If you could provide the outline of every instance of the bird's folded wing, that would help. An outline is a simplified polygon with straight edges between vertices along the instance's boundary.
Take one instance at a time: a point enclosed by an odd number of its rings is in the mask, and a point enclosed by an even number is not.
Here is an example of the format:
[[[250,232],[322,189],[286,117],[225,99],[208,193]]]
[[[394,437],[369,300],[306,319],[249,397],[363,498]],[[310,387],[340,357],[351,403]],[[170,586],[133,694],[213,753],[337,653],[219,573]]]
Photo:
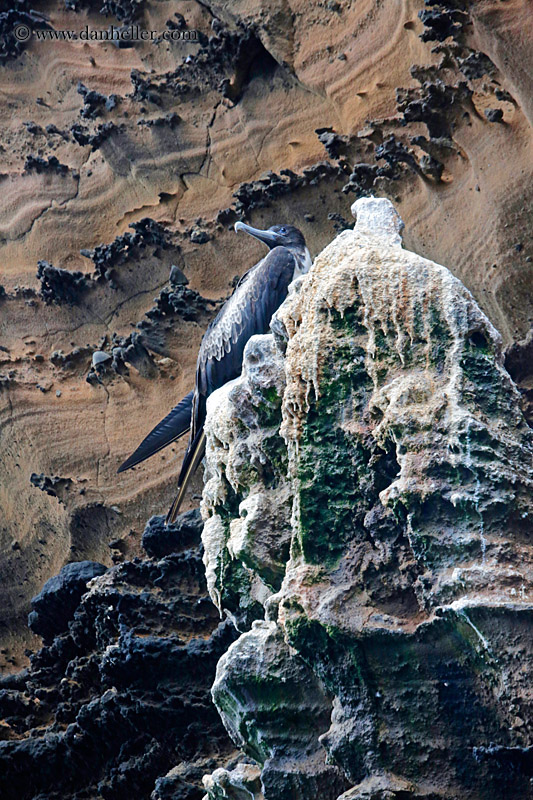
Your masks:
[[[244,347],[252,335],[266,333],[269,329],[270,320],[287,295],[287,288],[293,277],[295,266],[295,259],[289,249],[282,247],[275,247],[264,259],[251,269],[210,325],[203,338],[198,360],[197,387],[200,393],[208,396],[212,391],[240,374]]]
[[[140,463],[156,453],[189,431],[191,420],[191,415],[194,391],[190,391],[172,410],[165,418],[158,423],[155,427],[145,438],[130,457],[120,466],[117,472],[122,472]]]
[[[205,436],[204,429],[206,398],[214,391],[241,374],[244,347],[252,335],[267,333],[273,314],[284,300],[295,270],[295,259],[288,248],[276,247],[260,262],[248,272],[246,279],[241,282],[210,325],[203,338],[197,362],[196,391],[191,428],[191,441],[184,458],[178,482],[178,492],[167,516],[166,525],[175,521],[184,498],[187,487],[205,451]]]

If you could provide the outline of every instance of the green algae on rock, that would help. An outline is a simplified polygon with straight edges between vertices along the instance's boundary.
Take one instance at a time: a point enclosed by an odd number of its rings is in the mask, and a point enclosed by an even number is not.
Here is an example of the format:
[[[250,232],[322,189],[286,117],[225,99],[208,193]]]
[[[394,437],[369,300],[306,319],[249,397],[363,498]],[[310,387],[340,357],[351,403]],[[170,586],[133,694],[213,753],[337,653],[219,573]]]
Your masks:
[[[315,785],[320,798],[438,798],[442,800],[526,797],[531,790],[531,737],[525,724],[531,713],[532,646],[531,562],[533,434],[519,411],[519,393],[503,366],[500,336],[463,285],[447,269],[402,248],[400,219],[388,199],[364,198],[354,203],[355,229],[342,232],[316,259],[308,276],[299,280],[273,320],[275,336],[255,337],[241,380],[211,397],[209,407],[204,542],[210,591],[220,608],[233,614],[224,575],[246,569],[237,591],[242,609],[253,601],[256,618],[264,606],[267,620],[241,636],[219,663],[213,696],[232,738],[262,767],[261,790],[248,790],[255,800],[308,797],[293,774],[308,775],[309,733],[313,729],[313,759],[338,771]],[[317,693],[332,702],[326,723],[323,708],[310,727],[308,706],[299,703],[287,677],[304,663],[313,675]],[[265,456],[261,440],[275,436],[278,425],[287,451],[272,461]],[[240,797],[229,773],[224,773],[224,796],[217,781],[205,783],[209,797]],[[259,408],[274,385],[282,403],[270,403],[267,428],[261,426]],[[286,709],[305,732],[299,746],[285,721]],[[277,730],[275,745],[263,750],[255,744],[269,730]],[[243,395],[257,398],[252,416]],[[245,702],[234,700],[245,686]],[[341,774],[350,788],[338,788]],[[245,657],[253,643],[254,658]]]

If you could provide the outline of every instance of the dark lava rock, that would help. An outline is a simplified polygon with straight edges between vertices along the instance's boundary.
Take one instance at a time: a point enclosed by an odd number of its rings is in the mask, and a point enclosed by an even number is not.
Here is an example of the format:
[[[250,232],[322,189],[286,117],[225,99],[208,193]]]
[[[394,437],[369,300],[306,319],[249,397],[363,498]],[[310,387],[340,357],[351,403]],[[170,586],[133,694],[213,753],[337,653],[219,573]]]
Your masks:
[[[138,242],[144,245],[152,245],[164,248],[168,245],[168,241],[169,235],[164,226],[149,217],[145,217],[140,220],[129,225],[135,232]]]
[[[171,286],[186,285],[190,282],[180,268],[176,265],[172,265],[170,271],[169,281]]]
[[[517,385],[521,395],[521,408],[530,427],[533,427],[533,328],[531,328],[524,340],[515,342],[508,347],[505,352],[505,367]]]
[[[466,78],[470,80],[481,78],[484,74],[492,75],[495,71],[495,66],[489,57],[482,52],[476,51],[471,51],[467,57],[463,59],[459,58],[458,61],[459,68]]]
[[[413,122],[422,122],[427,126],[430,139],[450,139],[453,116],[458,112],[469,102],[473,92],[464,81],[455,86],[450,86],[438,79],[424,81],[418,73],[412,70],[413,75],[417,80],[421,80],[421,88],[396,89],[396,95],[398,111],[403,113],[403,118],[406,123]]]
[[[33,171],[39,173],[54,172],[61,175],[67,174],[69,170],[69,167],[60,163],[56,156],[52,156],[47,159],[33,155],[29,155],[26,159],[24,168],[26,172],[31,172]]]
[[[138,121],[137,125],[152,127],[169,127],[173,130],[181,121],[181,117],[175,112],[169,112],[167,115],[147,120],[142,119]]]
[[[198,31],[198,40],[201,46],[197,53],[188,57],[174,72],[166,76],[164,90],[176,96],[192,92],[197,93],[211,89],[217,91],[224,97],[233,102],[238,102],[248,78],[252,62],[261,63],[264,69],[277,66],[273,58],[265,49],[254,28],[238,21],[236,29],[230,30],[220,23],[213,28],[214,36],[207,37]]]
[[[328,219],[334,223],[333,228],[334,226],[335,231],[340,232],[344,230],[353,228],[353,222],[348,222],[341,214],[337,213],[328,213]]]
[[[513,103],[514,101],[512,95],[507,91],[500,88],[495,89],[495,95],[498,100],[501,101],[509,102]]]
[[[231,207],[227,207],[229,208],[222,209],[217,213],[216,222],[222,225],[228,226],[230,230],[233,228],[233,224],[239,218],[237,213],[235,209]]]
[[[112,368],[119,374],[127,374],[126,363],[133,365],[138,371],[142,377],[151,378],[156,376],[158,371],[154,361],[143,341],[142,335],[138,331],[134,331],[126,337],[121,337],[115,334],[113,335],[112,364]]]
[[[115,93],[108,96],[102,94],[95,90],[90,90],[79,80],[77,87],[77,92],[83,96],[84,105],[80,112],[81,116],[87,119],[94,119],[104,111],[111,111],[116,107],[120,99]]]
[[[17,24],[23,24],[32,30],[37,29],[50,29],[45,16],[31,8],[29,0],[4,0],[0,6],[0,64],[4,64],[18,57],[26,47],[27,41],[19,41],[14,34],[14,29]]]
[[[26,129],[30,134],[35,135],[44,135],[44,131],[43,131],[42,127],[33,122],[29,121],[24,123]]]
[[[481,764],[485,761],[496,763],[496,770],[505,773],[522,773],[533,779],[533,747],[507,747],[494,744],[488,747],[479,746],[474,748],[474,756],[477,762]]]
[[[58,128],[55,124],[48,124],[45,129],[47,134],[52,135],[59,135],[63,137],[65,137],[65,133]]]
[[[315,129],[315,131],[319,140],[324,146],[329,157],[335,159],[339,158],[345,151],[349,140],[346,136],[343,136],[334,132],[332,128],[326,127]]]
[[[186,320],[196,320],[201,312],[206,312],[216,305],[215,301],[205,298],[196,291],[191,289],[184,285],[179,285],[168,288],[168,287],[163,288],[160,293],[154,300],[155,306],[145,314],[152,321],[159,320],[165,317],[176,316]],[[149,322],[143,321],[139,323],[138,327],[143,328],[149,326]]]
[[[383,169],[375,165],[362,162],[354,165],[350,174],[348,183],[343,186],[342,193],[355,192],[362,196],[369,193],[374,185],[376,178],[382,174]]]
[[[87,360],[92,350],[92,348],[88,346],[80,346],[73,348],[70,352],[65,353],[61,350],[57,350],[53,351],[50,357],[50,362],[55,366],[64,369],[69,369],[80,363]]]
[[[46,261],[39,261],[38,266],[37,277],[41,282],[40,295],[47,304],[57,303],[58,304],[65,303],[73,305],[79,302],[81,295],[90,287],[90,277],[79,271],[73,271],[57,268]]]
[[[106,16],[114,16],[117,20],[130,23],[139,18],[144,5],[144,0],[65,0],[65,7],[70,10],[79,11],[83,9],[93,10]]]
[[[6,373],[0,373],[0,389],[7,388],[15,381],[16,376],[16,372],[14,370],[10,370]]]
[[[101,145],[115,133],[124,130],[125,125],[116,125],[112,120],[99,125],[92,134],[86,127],[76,122],[71,126],[70,131],[74,140],[81,146],[85,146],[89,145],[93,151],[97,150]]]
[[[420,173],[420,168],[412,151],[410,150],[392,134],[391,136],[384,141],[383,144],[376,147],[375,154],[377,160],[384,159],[390,167],[394,169],[398,165],[404,163],[414,171]]]
[[[157,779],[151,800],[188,800],[197,796],[197,786],[200,785],[203,775],[211,771],[204,763],[200,766],[192,765],[188,765],[183,769],[177,770],[173,770],[167,775]],[[213,770],[217,767],[214,759]]]
[[[87,591],[87,583],[95,577],[104,573],[107,568],[101,563],[89,561],[69,563],[62,568],[59,574],[48,580],[39,594],[34,597],[31,602],[32,610],[28,618],[28,625],[36,633],[41,636],[46,643],[50,643],[56,635],[65,631],[79,604],[82,596]]]
[[[429,155],[424,155],[420,160],[420,168],[424,175],[434,177],[437,181],[441,180],[444,169],[444,164],[433,156]]]
[[[207,243],[210,239],[209,235],[206,231],[195,229],[190,233],[190,239],[192,243],[198,244],[202,244]]]
[[[279,174],[269,171],[258,180],[242,183],[233,195],[236,199],[235,210],[238,218],[245,216],[252,210],[270,205],[271,201],[285,195],[290,194],[305,186],[315,186],[325,180],[339,178],[344,174],[341,168],[326,161],[322,161],[305,168],[300,176],[289,169],[282,169]],[[229,209],[222,212],[224,219],[229,218]],[[217,221],[222,221],[219,214]]]
[[[157,515],[150,518],[147,524],[142,537],[142,545],[148,555],[154,558],[160,558],[182,549],[188,548],[198,541],[202,531],[203,525],[199,509],[194,509],[179,516],[174,524],[165,526],[165,517]]]
[[[420,10],[418,14],[426,29],[420,34],[420,39],[425,42],[433,41],[444,42],[449,36],[457,41],[460,37],[463,31],[464,26],[468,21],[468,15],[463,11],[455,7],[453,2],[426,2],[427,5],[437,6],[434,8]]]
[[[174,19],[167,19],[166,24],[167,29],[172,30],[187,30],[187,24],[184,16],[178,12],[175,12]]]
[[[108,372],[108,368],[112,367],[113,363],[113,359],[112,355],[101,350],[96,350],[92,355],[91,366],[86,378],[87,382],[94,385],[102,384],[102,379]],[[115,371],[121,374],[128,374],[128,372],[124,365],[122,369],[116,369]]]
[[[34,486],[52,497],[56,497],[61,501],[65,491],[69,489],[72,484],[72,480],[70,478],[52,477],[47,476],[43,473],[32,473],[30,477],[30,483]]]
[[[135,232],[121,234],[111,243],[107,245],[102,244],[93,249],[84,249],[80,251],[81,255],[92,260],[95,268],[96,280],[112,281],[114,268],[123,264],[135,257],[148,246],[153,246],[165,249],[171,244],[169,234],[161,224],[149,218],[144,218],[139,221],[128,226]]]
[[[69,593],[58,608],[50,604],[59,600],[59,593],[52,593],[46,607],[50,626],[57,625],[60,618],[63,629],[32,658],[29,670],[0,683],[0,716],[4,721],[0,737],[0,798],[7,800],[150,800],[157,784],[165,798],[199,800],[204,795],[200,776],[226,764],[235,751],[212,703],[210,689],[214,679],[216,663],[237,635],[230,621],[221,621],[207,594],[198,525],[195,531],[178,520],[177,528],[184,531],[179,550],[156,561],[136,559],[109,569],[88,593],[81,584],[75,605]],[[66,567],[55,580],[63,586]]]
[[[138,101],[146,101],[158,106],[161,105],[162,101],[160,95],[161,88],[152,82],[145,74],[136,69],[131,69],[130,77],[133,87],[132,97]]]
[[[26,300],[29,301],[33,298],[37,296],[37,292],[31,287],[15,286],[13,292],[16,297],[21,297]],[[33,301],[28,303],[33,306]]]
[[[484,109],[484,114],[487,120],[492,123],[499,123],[503,121],[503,110],[497,108]]]

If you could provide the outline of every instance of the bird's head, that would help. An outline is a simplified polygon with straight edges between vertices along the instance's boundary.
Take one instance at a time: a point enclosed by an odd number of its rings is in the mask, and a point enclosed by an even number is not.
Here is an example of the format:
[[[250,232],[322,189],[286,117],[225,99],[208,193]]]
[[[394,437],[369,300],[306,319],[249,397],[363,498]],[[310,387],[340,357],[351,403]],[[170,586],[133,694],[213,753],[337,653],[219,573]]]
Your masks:
[[[304,237],[300,230],[294,226],[290,225],[274,225],[266,230],[257,229],[238,220],[234,227],[236,232],[243,231],[263,242],[271,249],[282,246],[300,253],[306,250],[306,245]]]

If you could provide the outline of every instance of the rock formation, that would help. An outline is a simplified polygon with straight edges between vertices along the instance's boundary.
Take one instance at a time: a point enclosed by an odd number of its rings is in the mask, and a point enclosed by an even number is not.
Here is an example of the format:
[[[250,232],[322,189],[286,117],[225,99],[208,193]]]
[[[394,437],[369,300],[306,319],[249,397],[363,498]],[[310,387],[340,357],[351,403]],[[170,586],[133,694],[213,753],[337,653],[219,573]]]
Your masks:
[[[314,256],[350,221],[349,204],[369,192],[394,199],[408,227],[406,242],[411,249],[448,266],[465,283],[510,346],[525,342],[530,329],[533,268],[531,151],[533,18],[528,0],[435,2],[386,0],[252,0],[101,0],[4,0],[0,13],[2,202],[0,209],[0,472],[2,519],[0,530],[0,668],[12,670],[28,664],[23,650],[40,646],[26,625],[31,599],[69,561],[91,560],[107,565],[142,554],[139,543],[147,518],[161,513],[173,497],[177,467],[185,442],[117,480],[116,468],[150,430],[192,386],[198,344],[216,306],[261,251],[259,244],[235,236],[230,228],[238,217],[262,228],[283,220],[301,227]],[[50,32],[106,29],[133,21],[148,31],[195,30],[199,37],[181,41],[139,41],[126,48],[102,41],[60,40],[17,42],[12,29],[18,23]],[[73,481],[64,505],[38,491],[29,481],[33,473]],[[97,377],[90,363],[95,350],[110,356]],[[531,373],[520,369],[526,411]],[[174,286],[169,279],[176,267],[189,284]]]
[[[513,574],[520,530],[527,544],[526,493],[513,468],[529,433],[512,434],[518,404],[533,426],[532,312],[533,248],[532,226],[533,20],[529,0],[287,0],[5,0],[0,6],[0,187],[0,666],[5,693],[0,698],[0,778],[10,791],[44,800],[200,797],[202,772],[210,772],[205,791],[245,795],[294,779],[291,790],[314,794],[326,783],[337,796],[360,779],[343,771],[340,754],[324,767],[321,735],[332,727],[330,753],[341,751],[349,699],[305,652],[305,637],[291,634],[290,619],[330,620],[331,608],[310,609],[298,596],[313,596],[316,564],[324,559],[324,595],[333,607],[347,569],[345,548],[368,530],[373,533],[353,556],[351,570],[365,576],[359,590],[344,600],[349,626],[375,609],[410,626],[417,607],[434,632],[437,610],[468,600],[452,642],[462,642],[469,674],[478,631],[497,650],[472,603],[487,596],[486,581],[492,569],[494,592],[526,592]],[[372,295],[380,318],[372,330],[379,353],[392,337],[385,361],[367,374],[362,332],[352,346],[374,404],[360,431],[335,423],[335,408],[347,405],[319,384],[336,376],[335,363],[321,363],[333,343],[326,338],[310,358],[290,319],[278,319],[273,339],[251,342],[245,380],[212,413],[220,417],[220,433],[239,432],[218,455],[204,502],[214,510],[205,530],[209,590],[244,634],[251,688],[258,660],[254,635],[275,661],[261,679],[270,692],[296,644],[303,658],[285,671],[295,695],[280,714],[287,729],[298,706],[307,756],[299,753],[298,737],[283,743],[267,719],[253,756],[232,759],[234,748],[208,700],[215,664],[234,636],[229,622],[217,635],[218,615],[206,601],[197,525],[185,523],[163,536],[160,517],[172,498],[184,440],[117,479],[116,467],[192,386],[200,338],[218,306],[261,252],[258,244],[233,235],[233,222],[242,218],[261,228],[284,221],[302,228],[313,256],[352,223],[348,206],[368,194],[392,199],[407,225],[405,246],[450,268],[502,334],[506,366],[520,392],[509,404],[485,369],[483,340],[474,334],[465,357],[474,391],[495,399],[504,426],[486,442],[480,408],[457,389],[456,417],[444,401],[442,415],[400,381],[389,395],[379,384],[381,372],[421,362],[416,307],[404,315],[411,328],[379,327],[389,300]],[[475,768],[465,756],[464,772],[527,770],[521,688],[510,703],[503,697],[489,745],[477,742]],[[18,42],[13,29],[19,23],[44,32],[104,30],[134,22],[145,30],[197,32],[187,40],[141,40],[119,48],[117,42],[54,38]],[[154,645],[174,664],[205,658],[206,670],[192,687],[160,676],[162,692],[151,684]],[[172,619],[184,572],[194,568],[197,582],[186,603],[203,614],[198,648]],[[362,796],[409,792],[408,770],[373,770]],[[429,348],[423,377],[444,392],[450,340]],[[280,435],[286,376],[285,347],[302,349],[301,377],[288,385]],[[108,646],[125,667],[115,706],[107,672]],[[243,726],[228,707],[226,722],[241,745],[255,713],[242,706]],[[309,593],[296,580],[291,613],[280,601],[299,568],[308,576]],[[523,641],[517,639],[510,683],[521,680]],[[339,484],[361,512],[348,527]],[[357,324],[348,306],[338,320],[337,339]],[[390,765],[392,746],[377,737],[371,750]],[[189,710],[213,744],[198,749]],[[456,689],[446,703],[463,720],[465,705]],[[199,474],[184,509],[197,507],[202,485]],[[509,714],[509,745],[500,744],[501,714]],[[327,450],[347,443],[346,462],[328,458]],[[328,534],[318,541],[309,532],[322,517]],[[220,666],[230,686],[238,674],[227,659]],[[487,359],[496,359],[497,344],[487,327]],[[431,684],[442,692],[464,680],[458,666],[453,682]],[[444,457],[441,442],[454,430],[458,441]],[[331,409],[332,430],[319,428],[323,409]],[[459,563],[454,565],[455,531],[463,536]],[[168,576],[169,561],[180,564],[175,584]],[[339,385],[357,380],[345,365]],[[309,318],[308,339],[323,327]],[[528,793],[519,779],[508,795]],[[112,570],[89,584],[91,570]],[[487,453],[502,457],[493,472]],[[119,748],[104,736],[109,723]],[[330,657],[347,660],[342,646]],[[329,518],[323,492],[336,512]],[[463,743],[454,756],[463,764]],[[293,313],[300,315],[295,287]]]
[[[221,621],[207,594],[201,554],[199,510],[182,515],[175,526],[165,529],[162,516],[151,518],[144,533],[148,549],[155,557],[128,561],[109,569],[91,562],[70,563],[34,597],[30,625],[47,643],[32,659],[28,670],[0,678],[0,797],[4,800],[62,800],[151,798],[157,800],[198,800],[202,796],[201,779],[205,772],[238,760],[209,696],[217,661],[236,636],[230,621]]]
[[[519,392],[503,366],[501,338],[466,288],[447,269],[402,248],[400,219],[388,199],[363,198],[354,203],[355,230],[342,232],[317,258],[274,317],[273,335],[252,338],[247,348],[242,378],[210,396],[207,421],[206,482],[203,501],[205,562],[211,599],[244,631],[219,661],[212,695],[232,740],[259,766],[217,771],[204,780],[209,798],[246,796],[268,800],[314,797],[348,800],[396,798],[523,798],[531,793],[532,743],[526,722],[531,716],[532,645],[532,497],[533,435],[519,409]]]

